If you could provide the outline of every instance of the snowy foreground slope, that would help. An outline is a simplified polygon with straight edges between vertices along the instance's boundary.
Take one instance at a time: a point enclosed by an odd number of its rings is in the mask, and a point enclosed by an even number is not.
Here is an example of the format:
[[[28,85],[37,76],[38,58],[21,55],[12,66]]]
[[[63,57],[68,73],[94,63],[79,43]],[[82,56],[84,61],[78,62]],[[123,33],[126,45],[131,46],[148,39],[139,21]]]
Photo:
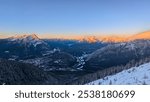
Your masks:
[[[138,67],[134,67],[130,69],[122,71],[122,72],[115,74],[117,75],[108,76],[102,79],[101,79],[88,83],[88,85],[148,85],[146,84],[150,85],[150,63],[146,63],[146,64],[141,65]]]

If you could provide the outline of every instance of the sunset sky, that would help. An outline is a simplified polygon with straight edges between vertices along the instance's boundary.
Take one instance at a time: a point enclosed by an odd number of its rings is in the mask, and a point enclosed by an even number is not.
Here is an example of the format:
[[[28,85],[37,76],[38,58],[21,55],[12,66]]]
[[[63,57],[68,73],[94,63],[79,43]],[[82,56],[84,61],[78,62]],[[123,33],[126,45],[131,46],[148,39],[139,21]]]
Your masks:
[[[0,0],[0,35],[1,37],[6,36],[13,34],[32,33],[36,33],[41,35],[39,36],[45,35],[47,35],[46,34],[50,36],[51,34],[56,36],[58,35],[69,36],[77,34],[78,35],[85,34],[83,35],[93,34],[97,35],[108,34],[132,34],[143,31],[150,30],[150,0]]]

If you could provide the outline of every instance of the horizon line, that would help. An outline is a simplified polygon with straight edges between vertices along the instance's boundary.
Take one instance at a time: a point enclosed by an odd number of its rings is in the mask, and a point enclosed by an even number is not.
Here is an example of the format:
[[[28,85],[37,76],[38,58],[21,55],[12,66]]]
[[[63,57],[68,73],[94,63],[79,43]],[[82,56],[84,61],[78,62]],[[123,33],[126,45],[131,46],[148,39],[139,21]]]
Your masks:
[[[124,38],[128,37],[138,34],[148,32],[150,32],[150,30],[144,30],[146,31],[141,31],[136,33],[126,34],[114,34],[116,33],[109,34],[95,33],[90,33],[92,34],[88,33],[81,33],[83,34],[75,33],[77,34],[73,33],[68,33],[64,34],[58,33],[60,34],[56,34],[52,33],[54,34],[50,34],[46,33],[48,34],[44,33],[46,34],[35,33],[31,32],[33,33],[9,33],[3,32],[5,33],[0,33],[0,39],[6,39],[16,35],[29,35],[33,34],[37,35],[40,39],[73,39],[75,40],[77,36],[78,38],[76,39],[80,38],[89,37],[126,37]]]

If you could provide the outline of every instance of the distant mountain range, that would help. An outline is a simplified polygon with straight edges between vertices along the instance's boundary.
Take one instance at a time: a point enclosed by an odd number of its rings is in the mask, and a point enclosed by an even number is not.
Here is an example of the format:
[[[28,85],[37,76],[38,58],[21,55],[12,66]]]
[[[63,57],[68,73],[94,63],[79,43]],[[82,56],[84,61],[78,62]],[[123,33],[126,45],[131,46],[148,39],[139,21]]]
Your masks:
[[[86,42],[92,43],[100,41],[98,42],[124,42],[131,41],[139,39],[143,39],[147,40],[150,39],[150,31],[144,31],[146,32],[142,32],[137,34],[127,35],[128,34],[124,35],[126,34],[122,35],[124,34],[108,35],[104,35],[106,34],[99,36],[92,35],[88,36],[89,35],[85,36],[80,35],[82,36],[75,36],[75,34],[72,38],[70,35],[67,39],[67,35],[64,39],[62,36],[62,38],[58,36],[59,37],[53,38],[55,37],[50,38],[50,37],[44,39],[50,39],[65,40],[75,40],[83,42],[83,41]],[[16,35],[12,37],[9,37],[9,39],[13,40],[11,41],[15,40],[19,40],[24,39],[24,41],[29,40],[33,39],[32,38],[36,41],[36,40],[40,40],[37,36],[36,34],[24,34],[22,35]],[[25,39],[26,38],[28,39]]]
[[[144,32],[137,34],[128,36],[130,35],[126,36],[128,35],[124,36],[120,35],[122,36],[117,35],[119,36],[115,35],[110,35],[98,37],[99,36],[89,36],[79,39],[81,41],[85,41],[90,42],[90,43],[99,41],[102,42],[111,42],[115,43],[120,42],[126,42],[136,40],[141,40],[139,39],[143,40],[141,39],[149,40],[150,38],[150,31],[148,31]]]
[[[106,34],[99,36],[93,35],[95,34],[88,36],[89,35],[85,36],[81,36],[83,35],[80,36],[76,36],[70,37],[69,38],[65,37],[65,38],[66,39],[62,38],[64,40],[76,40],[82,42],[90,42],[88,43],[102,42],[109,43],[107,42],[111,43],[124,42],[126,42],[135,40],[146,39],[144,40],[149,40],[150,38],[150,31],[144,31],[146,32],[137,33],[139,34],[126,35],[124,34],[125,35],[121,34],[116,35],[118,34],[114,35],[104,35]],[[59,37],[55,39],[61,39],[59,36],[57,36]],[[49,39],[51,39],[50,37]],[[53,37],[52,39],[54,39]]]

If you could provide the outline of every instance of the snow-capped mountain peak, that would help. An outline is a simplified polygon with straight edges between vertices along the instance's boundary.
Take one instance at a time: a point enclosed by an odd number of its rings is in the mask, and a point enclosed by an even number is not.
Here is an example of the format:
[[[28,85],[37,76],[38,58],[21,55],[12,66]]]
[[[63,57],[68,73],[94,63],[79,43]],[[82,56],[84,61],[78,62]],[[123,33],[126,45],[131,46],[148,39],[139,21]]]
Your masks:
[[[12,43],[17,43],[27,45],[29,46],[32,45],[35,47],[38,45],[42,44],[46,45],[46,43],[38,38],[36,34],[26,34],[22,35],[16,35],[12,37],[8,38],[8,40],[14,42]]]
[[[95,36],[86,36],[83,38],[79,40],[82,41],[83,41],[91,43],[98,42],[100,40]]]
[[[35,35],[37,34],[32,34],[28,35],[24,34],[25,35],[16,35],[10,38],[12,40],[26,40],[24,39],[29,40],[41,40]]]

